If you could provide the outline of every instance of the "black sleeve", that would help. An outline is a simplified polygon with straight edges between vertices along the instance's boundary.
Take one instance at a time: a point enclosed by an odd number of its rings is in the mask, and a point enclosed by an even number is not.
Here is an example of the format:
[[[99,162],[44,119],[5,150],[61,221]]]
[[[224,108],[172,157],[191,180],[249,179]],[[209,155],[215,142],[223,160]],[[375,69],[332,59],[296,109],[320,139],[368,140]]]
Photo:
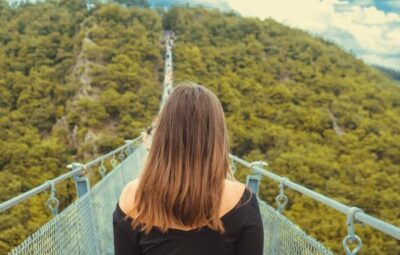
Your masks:
[[[134,232],[132,236],[128,235],[129,234],[125,231],[130,230],[125,228],[130,228],[130,224],[128,221],[122,222],[116,222],[120,220],[118,219],[114,216],[113,223],[114,246],[114,249],[115,255],[141,255],[140,247],[139,246],[137,240],[134,240]],[[115,214],[119,212],[115,212],[114,214]]]
[[[237,244],[236,249],[235,255],[263,255],[264,239],[263,224],[257,198],[255,194],[251,192],[252,197],[250,199],[248,207],[247,217],[246,224],[242,227],[240,239]]]

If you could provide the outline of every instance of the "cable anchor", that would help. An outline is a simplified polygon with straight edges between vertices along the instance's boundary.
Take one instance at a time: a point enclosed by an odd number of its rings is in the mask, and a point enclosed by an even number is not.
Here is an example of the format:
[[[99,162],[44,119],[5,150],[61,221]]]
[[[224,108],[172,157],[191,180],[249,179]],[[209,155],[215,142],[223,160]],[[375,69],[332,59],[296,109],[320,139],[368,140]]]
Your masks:
[[[72,169],[70,170],[73,171],[76,169],[80,168],[81,170],[81,172],[76,174],[78,176],[83,176],[86,172],[86,166],[84,164],[75,162],[73,163],[72,163],[68,165],[67,166],[68,169]]]
[[[121,149],[119,156],[119,159],[121,163],[125,158],[124,149]]]
[[[345,250],[346,255],[356,255],[360,250],[362,246],[362,241],[360,237],[355,234],[355,229],[354,224],[357,223],[354,217],[356,213],[363,212],[360,208],[354,207],[352,207],[348,210],[346,223],[348,227],[348,235],[344,238],[342,242]],[[351,244],[355,241],[356,241],[356,245],[354,249],[350,251],[349,243]]]
[[[101,160],[101,163],[98,169],[98,171],[100,174],[102,178],[106,175],[107,170],[104,164],[104,160]]]
[[[114,153],[111,160],[111,164],[114,170],[115,167],[116,169],[117,164],[117,160],[115,159],[115,155]]]
[[[128,156],[134,152],[134,147],[133,140],[125,140],[125,144],[128,144],[127,148],[126,146],[126,150],[125,152],[126,156]]]
[[[254,171],[255,171],[254,168],[255,167],[257,167],[261,168],[265,166],[268,166],[268,163],[264,161],[254,161],[250,163],[250,168]]]
[[[282,178],[279,185],[279,189],[280,189],[279,193],[276,197],[275,200],[278,206],[278,211],[281,215],[288,202],[288,198],[284,192],[285,182],[289,181],[289,179],[287,178]]]
[[[51,211],[51,212],[53,216],[57,215],[58,211],[59,204],[59,200],[56,197],[56,190],[55,185],[53,180],[49,180],[45,182],[50,184],[50,197],[47,201],[47,205]]]

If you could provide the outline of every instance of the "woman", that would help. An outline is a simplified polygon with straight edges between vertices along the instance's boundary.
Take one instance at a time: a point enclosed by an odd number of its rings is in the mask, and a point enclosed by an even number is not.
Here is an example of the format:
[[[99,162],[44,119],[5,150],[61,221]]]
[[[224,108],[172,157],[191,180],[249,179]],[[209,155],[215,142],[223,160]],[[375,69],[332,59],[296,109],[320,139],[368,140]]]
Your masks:
[[[174,89],[157,119],[147,159],[139,178],[128,184],[123,190],[113,216],[115,254],[172,255],[259,255],[263,253],[263,227],[256,196],[252,191],[237,181],[228,180],[230,173],[228,157],[229,150],[227,130],[221,105],[216,96],[210,90],[198,85],[182,85]]]

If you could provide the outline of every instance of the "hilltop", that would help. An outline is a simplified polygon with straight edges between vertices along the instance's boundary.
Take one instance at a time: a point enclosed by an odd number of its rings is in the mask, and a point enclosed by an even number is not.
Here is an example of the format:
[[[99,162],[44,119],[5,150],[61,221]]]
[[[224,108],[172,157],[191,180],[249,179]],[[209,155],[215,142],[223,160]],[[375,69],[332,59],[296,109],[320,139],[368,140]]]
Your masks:
[[[232,11],[231,7],[229,6],[228,2],[227,2],[223,0],[149,0],[147,1],[150,6],[157,7],[163,7],[170,8],[176,6],[184,6],[188,5],[191,7],[205,7],[218,9],[222,11]]]

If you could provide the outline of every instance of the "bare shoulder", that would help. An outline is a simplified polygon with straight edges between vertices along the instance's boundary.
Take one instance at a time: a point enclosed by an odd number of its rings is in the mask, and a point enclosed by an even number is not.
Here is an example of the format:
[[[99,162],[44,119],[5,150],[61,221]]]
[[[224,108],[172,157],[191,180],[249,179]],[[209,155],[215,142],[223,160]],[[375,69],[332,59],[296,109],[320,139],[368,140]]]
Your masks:
[[[242,183],[238,181],[232,180],[225,180],[225,188],[228,192],[242,195],[246,186]]]
[[[245,185],[237,181],[231,180],[225,180],[224,187],[222,195],[222,198],[220,212],[221,217],[223,215],[232,209],[240,200],[245,190]]]
[[[138,187],[139,181],[139,179],[136,179],[130,182],[126,185],[121,193],[119,200],[119,205],[122,211],[126,213],[130,212],[133,208],[133,204],[136,191]]]

